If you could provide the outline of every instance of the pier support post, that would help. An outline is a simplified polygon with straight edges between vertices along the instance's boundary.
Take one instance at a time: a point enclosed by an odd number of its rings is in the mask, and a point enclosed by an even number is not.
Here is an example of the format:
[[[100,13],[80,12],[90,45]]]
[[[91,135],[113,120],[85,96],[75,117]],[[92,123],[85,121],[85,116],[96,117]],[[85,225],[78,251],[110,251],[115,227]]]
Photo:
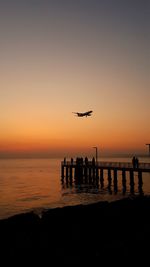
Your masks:
[[[108,169],[108,190],[110,194],[112,193],[111,186],[112,179],[111,176],[111,169]]]
[[[134,174],[133,170],[130,170],[130,186],[134,186]]]
[[[130,191],[133,195],[134,191],[134,174],[133,170],[130,170]]]
[[[114,188],[115,194],[118,190],[117,179],[117,169],[114,169]]]
[[[98,168],[99,167],[96,167],[96,177],[97,181],[99,177]]]
[[[64,166],[62,164],[61,169],[61,178],[64,179]]]
[[[66,183],[68,183],[68,167],[66,165]]]
[[[100,171],[100,178],[101,188],[103,188],[104,184],[104,175],[103,168],[101,168]]]
[[[72,184],[72,169],[73,169],[71,165],[70,170],[70,184]]]
[[[122,170],[122,181],[123,193],[127,192],[126,191],[126,171],[124,170]]]
[[[138,187],[139,193],[143,194],[142,185],[143,187],[142,173],[142,171],[139,171],[138,174]]]
[[[89,167],[89,182],[91,182],[91,167]]]
[[[84,166],[83,172],[84,170],[84,177],[86,183],[87,181],[87,176],[88,178],[87,170],[87,166]]]
[[[70,179],[72,179],[72,165],[70,168]]]
[[[66,178],[68,178],[68,167],[66,167]]]
[[[111,169],[108,169],[108,183],[111,183]]]
[[[92,168],[92,176],[94,182],[95,179],[95,164]]]
[[[100,179],[103,180],[103,169],[101,167],[100,172]]]

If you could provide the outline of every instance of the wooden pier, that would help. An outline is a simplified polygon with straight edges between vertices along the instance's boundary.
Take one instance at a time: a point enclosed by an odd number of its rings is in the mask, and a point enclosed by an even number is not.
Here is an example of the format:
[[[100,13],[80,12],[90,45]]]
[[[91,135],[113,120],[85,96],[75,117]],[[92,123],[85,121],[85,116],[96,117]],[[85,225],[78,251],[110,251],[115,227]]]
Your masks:
[[[126,180],[127,172],[129,177],[130,183],[130,187],[133,188],[134,186],[134,177],[135,173],[138,174],[138,184],[139,188],[141,188],[143,183],[142,178],[142,173],[146,173],[144,172],[150,173],[150,163],[139,163],[137,167],[133,167],[133,164],[129,162],[98,162],[88,161],[86,162],[82,160],[75,161],[71,160],[72,161],[62,161],[61,164],[61,174],[62,182],[63,182],[65,178],[65,181],[70,183],[74,182],[78,184],[93,182],[99,183],[100,181],[101,185],[103,185],[104,179],[104,171],[107,172],[108,184],[109,187],[111,184],[112,178],[113,180],[114,188],[117,187],[118,179],[118,173],[122,172],[121,173],[122,177],[122,184],[125,189],[126,186]]]

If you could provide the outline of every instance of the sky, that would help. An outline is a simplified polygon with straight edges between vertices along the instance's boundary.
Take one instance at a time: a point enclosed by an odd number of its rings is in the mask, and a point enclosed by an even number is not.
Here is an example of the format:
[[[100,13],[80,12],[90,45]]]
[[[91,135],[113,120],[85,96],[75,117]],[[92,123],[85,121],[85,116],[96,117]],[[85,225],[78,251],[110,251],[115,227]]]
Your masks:
[[[150,112],[150,77],[149,73],[150,67],[150,0],[144,0],[25,0],[0,0],[0,157],[28,155],[68,156],[73,155],[91,153],[93,146],[97,146],[101,153],[147,153],[146,143],[150,143],[150,126],[149,122]],[[71,112],[84,112],[88,110],[93,110],[93,116],[85,118],[78,118]]]

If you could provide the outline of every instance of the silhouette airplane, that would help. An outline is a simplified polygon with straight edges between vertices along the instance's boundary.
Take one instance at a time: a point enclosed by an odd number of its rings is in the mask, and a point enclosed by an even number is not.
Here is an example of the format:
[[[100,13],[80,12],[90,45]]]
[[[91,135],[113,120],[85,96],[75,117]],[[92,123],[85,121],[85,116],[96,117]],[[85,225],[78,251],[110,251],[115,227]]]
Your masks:
[[[85,117],[90,116],[91,116],[93,111],[91,110],[83,113],[77,112],[72,112],[75,114],[79,117],[82,117],[87,116]]]

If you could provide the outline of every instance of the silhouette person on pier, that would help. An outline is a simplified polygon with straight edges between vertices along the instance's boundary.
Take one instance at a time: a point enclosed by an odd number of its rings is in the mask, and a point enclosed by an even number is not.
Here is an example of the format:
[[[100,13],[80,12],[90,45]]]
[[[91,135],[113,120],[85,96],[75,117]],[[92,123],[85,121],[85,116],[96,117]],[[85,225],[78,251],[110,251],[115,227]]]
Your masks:
[[[132,159],[133,168],[138,168],[139,166],[139,159],[138,158],[134,156]]]
[[[137,158],[135,158],[135,167],[138,168],[139,166],[139,159]]]
[[[132,164],[134,169],[136,166],[136,160],[135,155],[132,159]]]

